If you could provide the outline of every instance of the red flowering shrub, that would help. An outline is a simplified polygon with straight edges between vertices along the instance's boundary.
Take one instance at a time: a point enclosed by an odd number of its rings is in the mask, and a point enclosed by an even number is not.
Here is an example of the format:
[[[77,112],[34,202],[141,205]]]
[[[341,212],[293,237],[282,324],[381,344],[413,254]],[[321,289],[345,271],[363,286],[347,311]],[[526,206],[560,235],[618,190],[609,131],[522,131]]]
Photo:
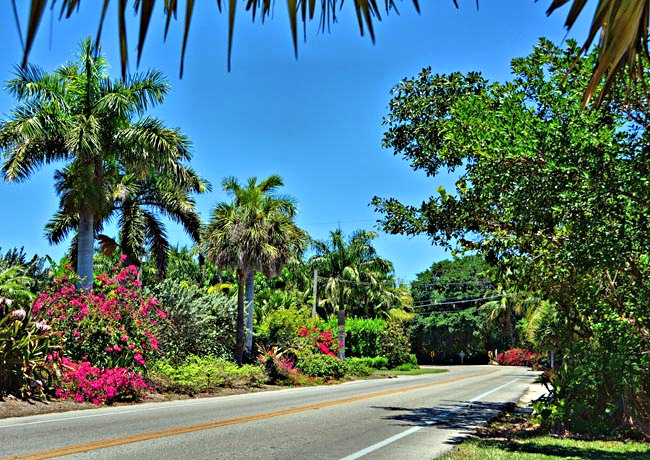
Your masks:
[[[57,397],[68,399],[73,399],[78,402],[88,401],[98,405],[105,403],[109,404],[119,400],[127,400],[140,399],[145,391],[149,389],[142,376],[130,369],[124,368],[116,368],[102,369],[92,366],[88,361],[73,362],[67,358],[62,358],[63,371],[58,388],[54,391]]]
[[[324,331],[317,327],[310,328],[312,329],[303,328],[298,331],[299,337],[303,339],[301,345],[311,347],[311,351],[318,352],[335,357],[337,356],[336,352],[338,351],[339,347],[337,340],[334,336],[332,330],[326,330]]]
[[[48,320],[63,340],[63,355],[75,361],[86,361],[103,369],[116,368],[144,367],[149,359],[156,354],[158,343],[155,331],[159,323],[166,320],[166,314],[158,308],[157,300],[141,295],[136,266],[123,267],[114,267],[113,273],[96,276],[93,291],[82,290],[76,287],[79,278],[72,274],[62,276],[40,294],[32,309],[32,314],[39,318]]]
[[[527,366],[535,368],[541,367],[540,356],[526,349],[514,348],[515,349],[510,349],[503,353],[497,354],[497,361],[500,365],[515,366]]]

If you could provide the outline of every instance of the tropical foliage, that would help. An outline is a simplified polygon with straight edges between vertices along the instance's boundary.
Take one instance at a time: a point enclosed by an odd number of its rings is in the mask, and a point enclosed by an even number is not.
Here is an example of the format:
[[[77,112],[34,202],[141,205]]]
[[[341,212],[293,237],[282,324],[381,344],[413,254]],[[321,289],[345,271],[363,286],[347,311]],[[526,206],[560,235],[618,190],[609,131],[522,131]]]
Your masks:
[[[318,270],[320,294],[318,300],[319,309],[326,316],[342,309],[352,316],[372,316],[381,315],[390,316],[391,312],[401,307],[401,298],[396,288],[392,263],[378,255],[371,241],[378,237],[375,232],[362,230],[352,233],[347,239],[340,229],[331,232],[326,241],[315,241],[313,245],[314,255],[309,259],[308,264]]]
[[[604,90],[609,88],[617,77],[627,73],[632,81],[641,79],[643,72],[643,59],[648,56],[648,18],[650,14],[650,3],[645,0],[636,0],[624,3],[613,0],[598,0],[595,7],[595,13],[582,49],[588,51],[597,35],[599,38],[599,55],[593,70],[589,84],[583,94],[583,103],[587,103],[596,91],[601,81],[605,80]],[[299,21],[303,26],[305,40],[307,20],[312,21],[316,12],[320,12],[319,29],[323,31],[337,21],[337,12],[342,9],[344,1],[321,0],[319,5],[315,2],[288,2],[287,6],[294,49],[296,56],[298,52],[298,37]],[[381,9],[375,0],[370,1],[354,0],[354,6],[361,36],[367,31],[374,43],[374,21],[381,20]],[[154,0],[144,0],[133,4],[135,14],[140,16],[137,60],[139,64],[154,7]],[[47,2],[32,0],[30,10],[23,62],[25,66],[34,41],[37,29],[46,8]],[[571,29],[582,14],[586,5],[591,3],[584,0],[551,0],[547,13],[551,14],[566,4],[571,3],[565,23],[566,29]],[[122,75],[125,76],[128,61],[127,32],[125,17],[128,7],[127,2],[121,2],[118,7],[119,29]],[[246,3],[246,10],[251,11],[253,21],[258,17],[262,21],[273,14],[273,3],[268,0]],[[186,4],[180,72],[182,78],[184,59],[194,2],[187,0]],[[237,1],[232,1],[228,7],[229,20],[228,33],[228,69],[230,65]],[[178,2],[164,2],[163,13],[165,20],[165,38],[172,18],[176,19]],[[61,0],[61,17],[69,18],[78,7],[79,0]],[[397,10],[394,0],[384,0],[384,7],[386,15],[393,9]],[[98,31],[99,40],[106,11],[104,6]],[[419,0],[413,0],[413,7],[419,12]],[[217,0],[217,8],[222,11],[222,0]],[[599,104],[606,92],[602,91],[599,97]],[[457,0],[452,0],[457,8]]]

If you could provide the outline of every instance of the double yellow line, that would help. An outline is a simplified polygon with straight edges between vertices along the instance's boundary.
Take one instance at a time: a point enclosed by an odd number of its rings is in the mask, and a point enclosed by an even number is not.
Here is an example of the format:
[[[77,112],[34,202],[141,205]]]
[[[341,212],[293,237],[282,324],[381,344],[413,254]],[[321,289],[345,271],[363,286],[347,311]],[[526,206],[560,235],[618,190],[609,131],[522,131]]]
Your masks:
[[[426,388],[481,376],[497,372],[497,369],[482,373],[436,381],[436,382],[377,392],[308,405],[277,411],[262,413],[249,416],[222,420],[206,423],[189,425],[144,433],[101,440],[30,453],[5,458],[0,460],[37,460],[58,457],[132,443],[204,430],[230,425],[238,424],[270,418],[359,401],[367,399]]]

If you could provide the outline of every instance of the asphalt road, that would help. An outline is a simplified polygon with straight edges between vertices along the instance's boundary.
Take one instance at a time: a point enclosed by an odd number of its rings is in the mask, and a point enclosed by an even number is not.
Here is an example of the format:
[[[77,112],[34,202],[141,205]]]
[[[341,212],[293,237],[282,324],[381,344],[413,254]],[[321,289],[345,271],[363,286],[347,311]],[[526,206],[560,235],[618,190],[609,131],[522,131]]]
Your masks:
[[[431,458],[449,450],[455,441],[498,412],[506,402],[516,402],[533,380],[535,373],[519,367],[454,366],[446,373],[378,380],[355,381],[338,385],[311,387],[210,398],[87,410],[0,420],[0,458],[52,458],[57,457],[107,459],[350,459],[356,458],[389,459],[416,459]]]

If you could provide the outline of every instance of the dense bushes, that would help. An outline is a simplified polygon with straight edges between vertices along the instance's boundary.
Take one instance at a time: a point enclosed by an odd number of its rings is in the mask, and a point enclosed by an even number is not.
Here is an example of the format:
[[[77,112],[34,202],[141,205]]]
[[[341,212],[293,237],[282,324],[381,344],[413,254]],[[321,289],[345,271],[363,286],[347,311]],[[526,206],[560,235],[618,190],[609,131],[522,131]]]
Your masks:
[[[159,336],[161,352],[166,356],[181,361],[191,355],[230,358],[234,349],[235,340],[236,298],[219,293],[208,293],[203,289],[184,282],[169,279],[144,291],[158,300],[160,304],[169,316],[169,321],[160,328]]]
[[[598,331],[590,340],[576,343],[565,357],[564,362],[559,368],[552,379],[553,393],[551,398],[537,404],[536,409],[546,422],[564,429],[577,432],[588,432],[599,435],[610,435],[622,429],[629,435],[634,435],[635,429],[643,432],[644,420],[648,420],[650,412],[650,356],[639,352],[641,348],[640,339],[630,324],[616,314],[611,314],[607,320],[593,327]]]
[[[298,336],[299,331],[305,328],[309,329],[319,325],[319,320],[311,318],[311,312],[306,309],[288,309],[282,308],[271,312],[265,317],[257,329],[257,342],[265,346],[277,346],[283,349],[288,349],[292,347],[294,341]]]
[[[388,367],[392,368],[411,361],[410,346],[409,338],[404,328],[401,324],[391,324],[381,331],[380,340],[379,355],[384,356],[388,361]]]
[[[307,353],[299,357],[296,366],[303,374],[309,375],[314,377],[337,378],[343,377],[345,370],[343,362],[338,357],[322,353]]]
[[[130,369],[124,368],[113,368],[101,369],[86,361],[74,362],[64,357],[62,361],[63,371],[55,392],[57,397],[74,400],[78,402],[88,401],[98,405],[105,403],[109,404],[116,401],[135,400],[140,399],[149,388],[142,376]]]

